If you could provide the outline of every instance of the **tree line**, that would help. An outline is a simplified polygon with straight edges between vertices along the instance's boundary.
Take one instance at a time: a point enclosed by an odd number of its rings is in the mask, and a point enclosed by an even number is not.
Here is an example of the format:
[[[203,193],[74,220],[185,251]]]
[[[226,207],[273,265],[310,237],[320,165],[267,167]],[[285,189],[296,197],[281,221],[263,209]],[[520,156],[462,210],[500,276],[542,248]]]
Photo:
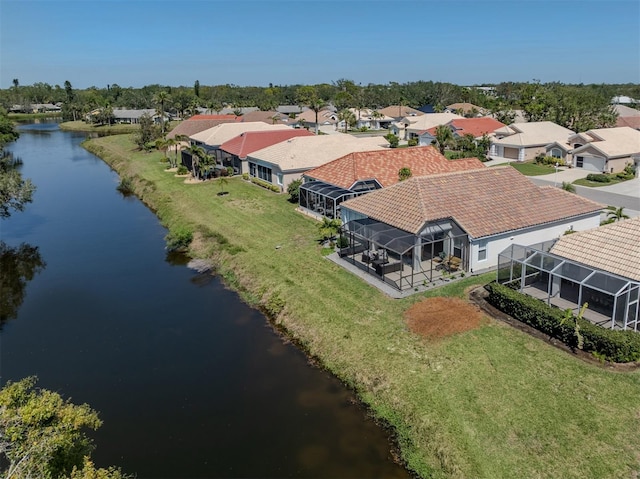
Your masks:
[[[278,105],[303,105],[315,110],[331,103],[338,111],[350,108],[378,110],[390,105],[402,105],[416,108],[431,104],[437,111],[453,103],[472,103],[506,124],[513,123],[516,110],[522,110],[528,121],[548,120],[575,130],[583,130],[615,123],[615,116],[610,106],[611,99],[618,94],[640,99],[640,84],[565,84],[557,82],[545,83],[535,80],[531,82],[505,82],[486,86],[491,90],[456,85],[444,82],[422,81],[363,85],[347,79],[312,85],[269,85],[265,87],[232,85],[201,85],[197,79],[192,87],[184,86],[147,85],[141,88],[123,87],[116,84],[109,84],[102,88],[93,86],[86,89],[74,89],[68,80],[61,86],[39,82],[25,87],[15,78],[11,87],[0,91],[0,106],[8,110],[14,105],[25,105],[33,103],[62,103],[64,120],[80,120],[89,112],[97,109],[103,111],[116,108],[145,109],[161,109],[183,117],[202,109],[214,114],[226,107],[238,110],[243,107],[256,107],[264,111],[274,110]]]

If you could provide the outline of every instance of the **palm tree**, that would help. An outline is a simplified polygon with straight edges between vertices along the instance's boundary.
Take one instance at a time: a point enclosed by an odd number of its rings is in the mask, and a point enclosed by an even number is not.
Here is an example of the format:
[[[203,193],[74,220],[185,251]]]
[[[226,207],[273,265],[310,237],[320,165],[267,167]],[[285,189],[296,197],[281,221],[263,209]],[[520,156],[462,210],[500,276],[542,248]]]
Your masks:
[[[445,148],[450,145],[453,140],[453,134],[450,128],[446,125],[440,125],[436,127],[435,136],[436,144],[441,154],[444,156]]]
[[[162,133],[165,134],[165,127],[164,123],[165,115],[165,103],[167,103],[170,97],[169,93],[163,90],[156,93],[154,98],[154,102],[160,105],[161,129]]]
[[[205,157],[206,153],[204,149],[200,146],[196,145],[192,145],[188,147],[187,146],[186,151],[191,155],[192,161],[192,174],[194,178],[199,179],[199,168],[201,159]]]
[[[631,218],[626,214],[624,212],[624,207],[607,206],[606,210],[610,210],[607,214],[607,220],[610,222],[614,222]]]
[[[338,120],[344,123],[344,132],[347,133],[348,126],[353,126],[356,122],[355,114],[350,110],[345,108],[338,113]]]
[[[297,96],[298,102],[302,105],[307,107],[315,112],[315,130],[316,136],[318,133],[318,113],[326,106],[326,102],[321,98],[319,97],[317,89],[313,86],[304,86],[299,88],[297,92]]]
[[[380,111],[374,110],[371,114],[371,118],[377,121],[377,128],[379,129],[380,127],[379,119],[384,117],[384,115],[379,112]]]
[[[167,162],[169,162],[169,160],[167,154],[169,146],[168,140],[165,138],[157,138],[155,142],[156,149],[160,150],[164,153],[164,157]]]

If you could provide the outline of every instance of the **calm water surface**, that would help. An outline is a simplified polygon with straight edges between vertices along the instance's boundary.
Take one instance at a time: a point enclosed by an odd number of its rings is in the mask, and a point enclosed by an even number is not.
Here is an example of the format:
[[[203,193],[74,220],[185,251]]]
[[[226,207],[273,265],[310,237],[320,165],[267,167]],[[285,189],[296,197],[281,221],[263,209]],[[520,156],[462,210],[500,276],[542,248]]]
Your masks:
[[[24,242],[37,247],[46,267],[25,286],[25,298],[15,318],[5,322],[0,330],[0,372],[2,383],[37,374],[40,386],[56,390],[77,403],[86,402],[99,411],[105,425],[94,435],[97,447],[93,457],[99,466],[116,465],[140,478],[203,477],[409,477],[405,470],[392,462],[388,437],[354,403],[354,396],[330,375],[308,364],[304,355],[273,332],[263,315],[247,307],[214,277],[189,270],[183,261],[167,258],[164,249],[164,230],[156,218],[137,198],[125,198],[115,190],[119,178],[100,160],[79,146],[85,135],[60,131],[54,123],[22,126],[20,139],[8,148],[25,162],[21,172],[38,186],[34,201],[23,211],[0,223],[1,239],[12,247]]]

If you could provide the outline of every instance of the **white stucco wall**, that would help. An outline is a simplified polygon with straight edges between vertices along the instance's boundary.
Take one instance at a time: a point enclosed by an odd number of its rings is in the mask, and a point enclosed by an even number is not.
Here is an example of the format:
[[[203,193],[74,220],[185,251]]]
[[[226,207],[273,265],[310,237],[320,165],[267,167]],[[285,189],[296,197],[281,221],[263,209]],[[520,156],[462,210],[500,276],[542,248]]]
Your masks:
[[[511,244],[530,245],[558,238],[571,228],[575,231],[582,231],[598,227],[600,223],[600,212],[596,212],[589,216],[571,219],[542,226],[529,228],[522,230],[516,231],[479,239],[470,240],[470,270],[477,271],[489,268],[495,268],[498,263],[498,255]],[[487,249],[487,259],[479,262],[478,258],[479,245],[486,241]]]

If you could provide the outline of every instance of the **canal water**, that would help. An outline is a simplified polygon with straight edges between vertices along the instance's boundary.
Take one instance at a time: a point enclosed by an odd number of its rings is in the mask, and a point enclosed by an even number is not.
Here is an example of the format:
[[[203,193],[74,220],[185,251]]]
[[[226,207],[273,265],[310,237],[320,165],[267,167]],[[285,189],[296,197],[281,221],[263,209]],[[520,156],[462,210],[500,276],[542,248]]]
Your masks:
[[[353,394],[329,374],[310,364],[302,353],[275,333],[263,315],[243,304],[236,294],[225,289],[217,278],[188,269],[183,259],[167,256],[164,247],[165,230],[152,213],[135,197],[123,197],[116,189],[119,179],[106,164],[79,146],[85,135],[60,131],[54,122],[21,126],[21,138],[7,148],[23,161],[22,174],[38,186],[32,205],[0,222],[1,239],[32,276],[13,281],[15,304],[0,328],[0,373],[2,383],[37,374],[39,386],[57,391],[77,403],[88,403],[99,412],[105,424],[93,435],[97,447],[93,457],[98,466],[116,465],[140,478],[288,477],[410,477],[404,469],[393,462],[389,438],[356,404]]]

